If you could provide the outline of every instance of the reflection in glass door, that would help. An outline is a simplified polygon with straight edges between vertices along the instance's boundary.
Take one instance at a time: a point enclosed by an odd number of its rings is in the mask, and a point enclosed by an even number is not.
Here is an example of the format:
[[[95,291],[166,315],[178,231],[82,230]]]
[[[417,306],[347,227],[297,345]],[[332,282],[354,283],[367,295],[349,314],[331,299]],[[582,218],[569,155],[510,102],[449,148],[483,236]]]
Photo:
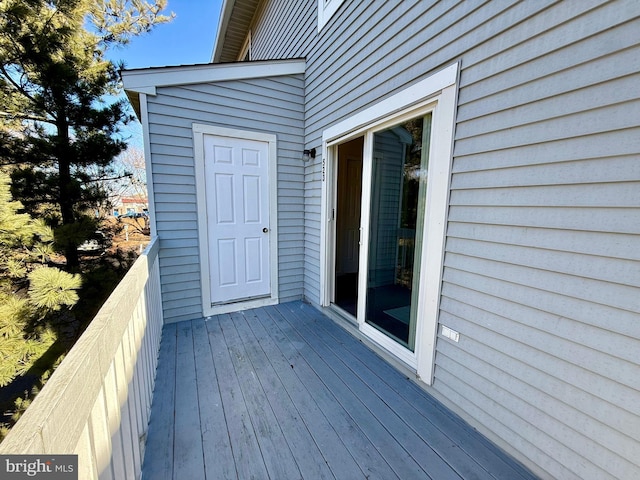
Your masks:
[[[426,200],[429,142],[431,127],[431,113],[414,119],[373,134],[373,168],[372,173],[368,261],[365,321],[412,351],[415,349],[415,335],[421,258]]]

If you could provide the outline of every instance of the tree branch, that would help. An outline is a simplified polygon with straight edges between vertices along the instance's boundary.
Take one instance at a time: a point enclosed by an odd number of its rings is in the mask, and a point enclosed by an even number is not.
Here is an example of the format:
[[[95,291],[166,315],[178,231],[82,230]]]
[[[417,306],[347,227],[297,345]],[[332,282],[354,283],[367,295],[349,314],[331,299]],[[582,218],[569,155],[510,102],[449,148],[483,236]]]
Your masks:
[[[0,116],[1,116],[23,120],[29,120],[33,121],[46,123],[50,124],[55,125],[55,119],[51,118],[43,117],[39,117],[30,115],[20,114],[12,114],[8,112],[0,112]]]
[[[15,91],[23,96],[36,106],[38,104],[37,100],[20,84],[14,80],[6,68],[6,65],[0,65],[0,72],[2,72],[4,78],[14,87]],[[56,118],[55,114],[47,109],[43,107],[43,111],[47,113],[52,119]],[[56,120],[47,120],[47,123],[54,123]]]
[[[82,183],[86,184],[93,183],[109,181],[122,179],[123,178],[130,178],[134,175],[131,173],[126,173],[124,174],[112,177],[104,177],[91,179],[83,182]]]
[[[15,81],[7,70],[5,65],[0,65],[0,70],[3,74],[5,79],[20,93],[29,100],[34,103],[36,103],[36,99],[28,92],[24,88],[22,85]]]

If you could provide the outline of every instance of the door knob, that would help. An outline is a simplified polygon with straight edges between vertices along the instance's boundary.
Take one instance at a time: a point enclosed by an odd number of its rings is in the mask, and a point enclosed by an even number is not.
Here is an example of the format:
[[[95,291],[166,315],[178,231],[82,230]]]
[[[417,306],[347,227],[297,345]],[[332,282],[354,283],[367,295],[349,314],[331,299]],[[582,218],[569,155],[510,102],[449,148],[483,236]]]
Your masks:
[[[265,227],[262,229],[263,233],[268,233],[268,231],[269,231],[267,227]]]

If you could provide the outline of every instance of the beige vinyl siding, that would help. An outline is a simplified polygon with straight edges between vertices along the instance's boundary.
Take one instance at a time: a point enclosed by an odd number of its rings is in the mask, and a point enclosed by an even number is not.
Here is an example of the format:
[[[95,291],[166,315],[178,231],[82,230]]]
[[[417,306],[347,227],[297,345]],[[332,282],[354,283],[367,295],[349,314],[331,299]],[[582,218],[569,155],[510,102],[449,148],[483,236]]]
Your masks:
[[[306,57],[305,147],[321,147],[321,131],[457,60],[461,66],[440,322],[460,332],[460,343],[438,338],[434,390],[483,432],[545,478],[595,479],[640,477],[640,370],[638,353],[640,349],[640,127],[640,4],[635,1],[400,1],[346,2],[318,34],[315,1],[267,1],[253,22],[253,59]],[[319,158],[305,169],[305,224],[304,293],[310,302],[319,302],[320,198],[323,162]]]
[[[202,315],[202,294],[201,289],[192,123],[200,123],[277,134],[278,169],[277,174],[278,192],[279,295],[282,301],[302,298],[303,225],[303,167],[300,158],[302,150],[303,80],[301,76],[280,77],[159,88],[157,96],[148,96],[149,124],[157,227],[160,240],[160,267],[165,321],[172,322],[192,319]]]

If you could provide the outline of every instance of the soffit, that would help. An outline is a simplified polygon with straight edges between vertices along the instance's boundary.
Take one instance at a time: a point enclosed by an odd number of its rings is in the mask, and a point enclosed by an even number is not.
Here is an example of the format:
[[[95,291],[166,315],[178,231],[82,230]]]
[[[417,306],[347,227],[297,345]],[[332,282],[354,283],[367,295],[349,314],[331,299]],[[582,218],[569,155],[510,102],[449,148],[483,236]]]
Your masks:
[[[230,62],[237,61],[251,27],[254,16],[262,0],[225,0],[222,6],[215,44],[212,58],[212,62],[216,63],[221,62]]]

